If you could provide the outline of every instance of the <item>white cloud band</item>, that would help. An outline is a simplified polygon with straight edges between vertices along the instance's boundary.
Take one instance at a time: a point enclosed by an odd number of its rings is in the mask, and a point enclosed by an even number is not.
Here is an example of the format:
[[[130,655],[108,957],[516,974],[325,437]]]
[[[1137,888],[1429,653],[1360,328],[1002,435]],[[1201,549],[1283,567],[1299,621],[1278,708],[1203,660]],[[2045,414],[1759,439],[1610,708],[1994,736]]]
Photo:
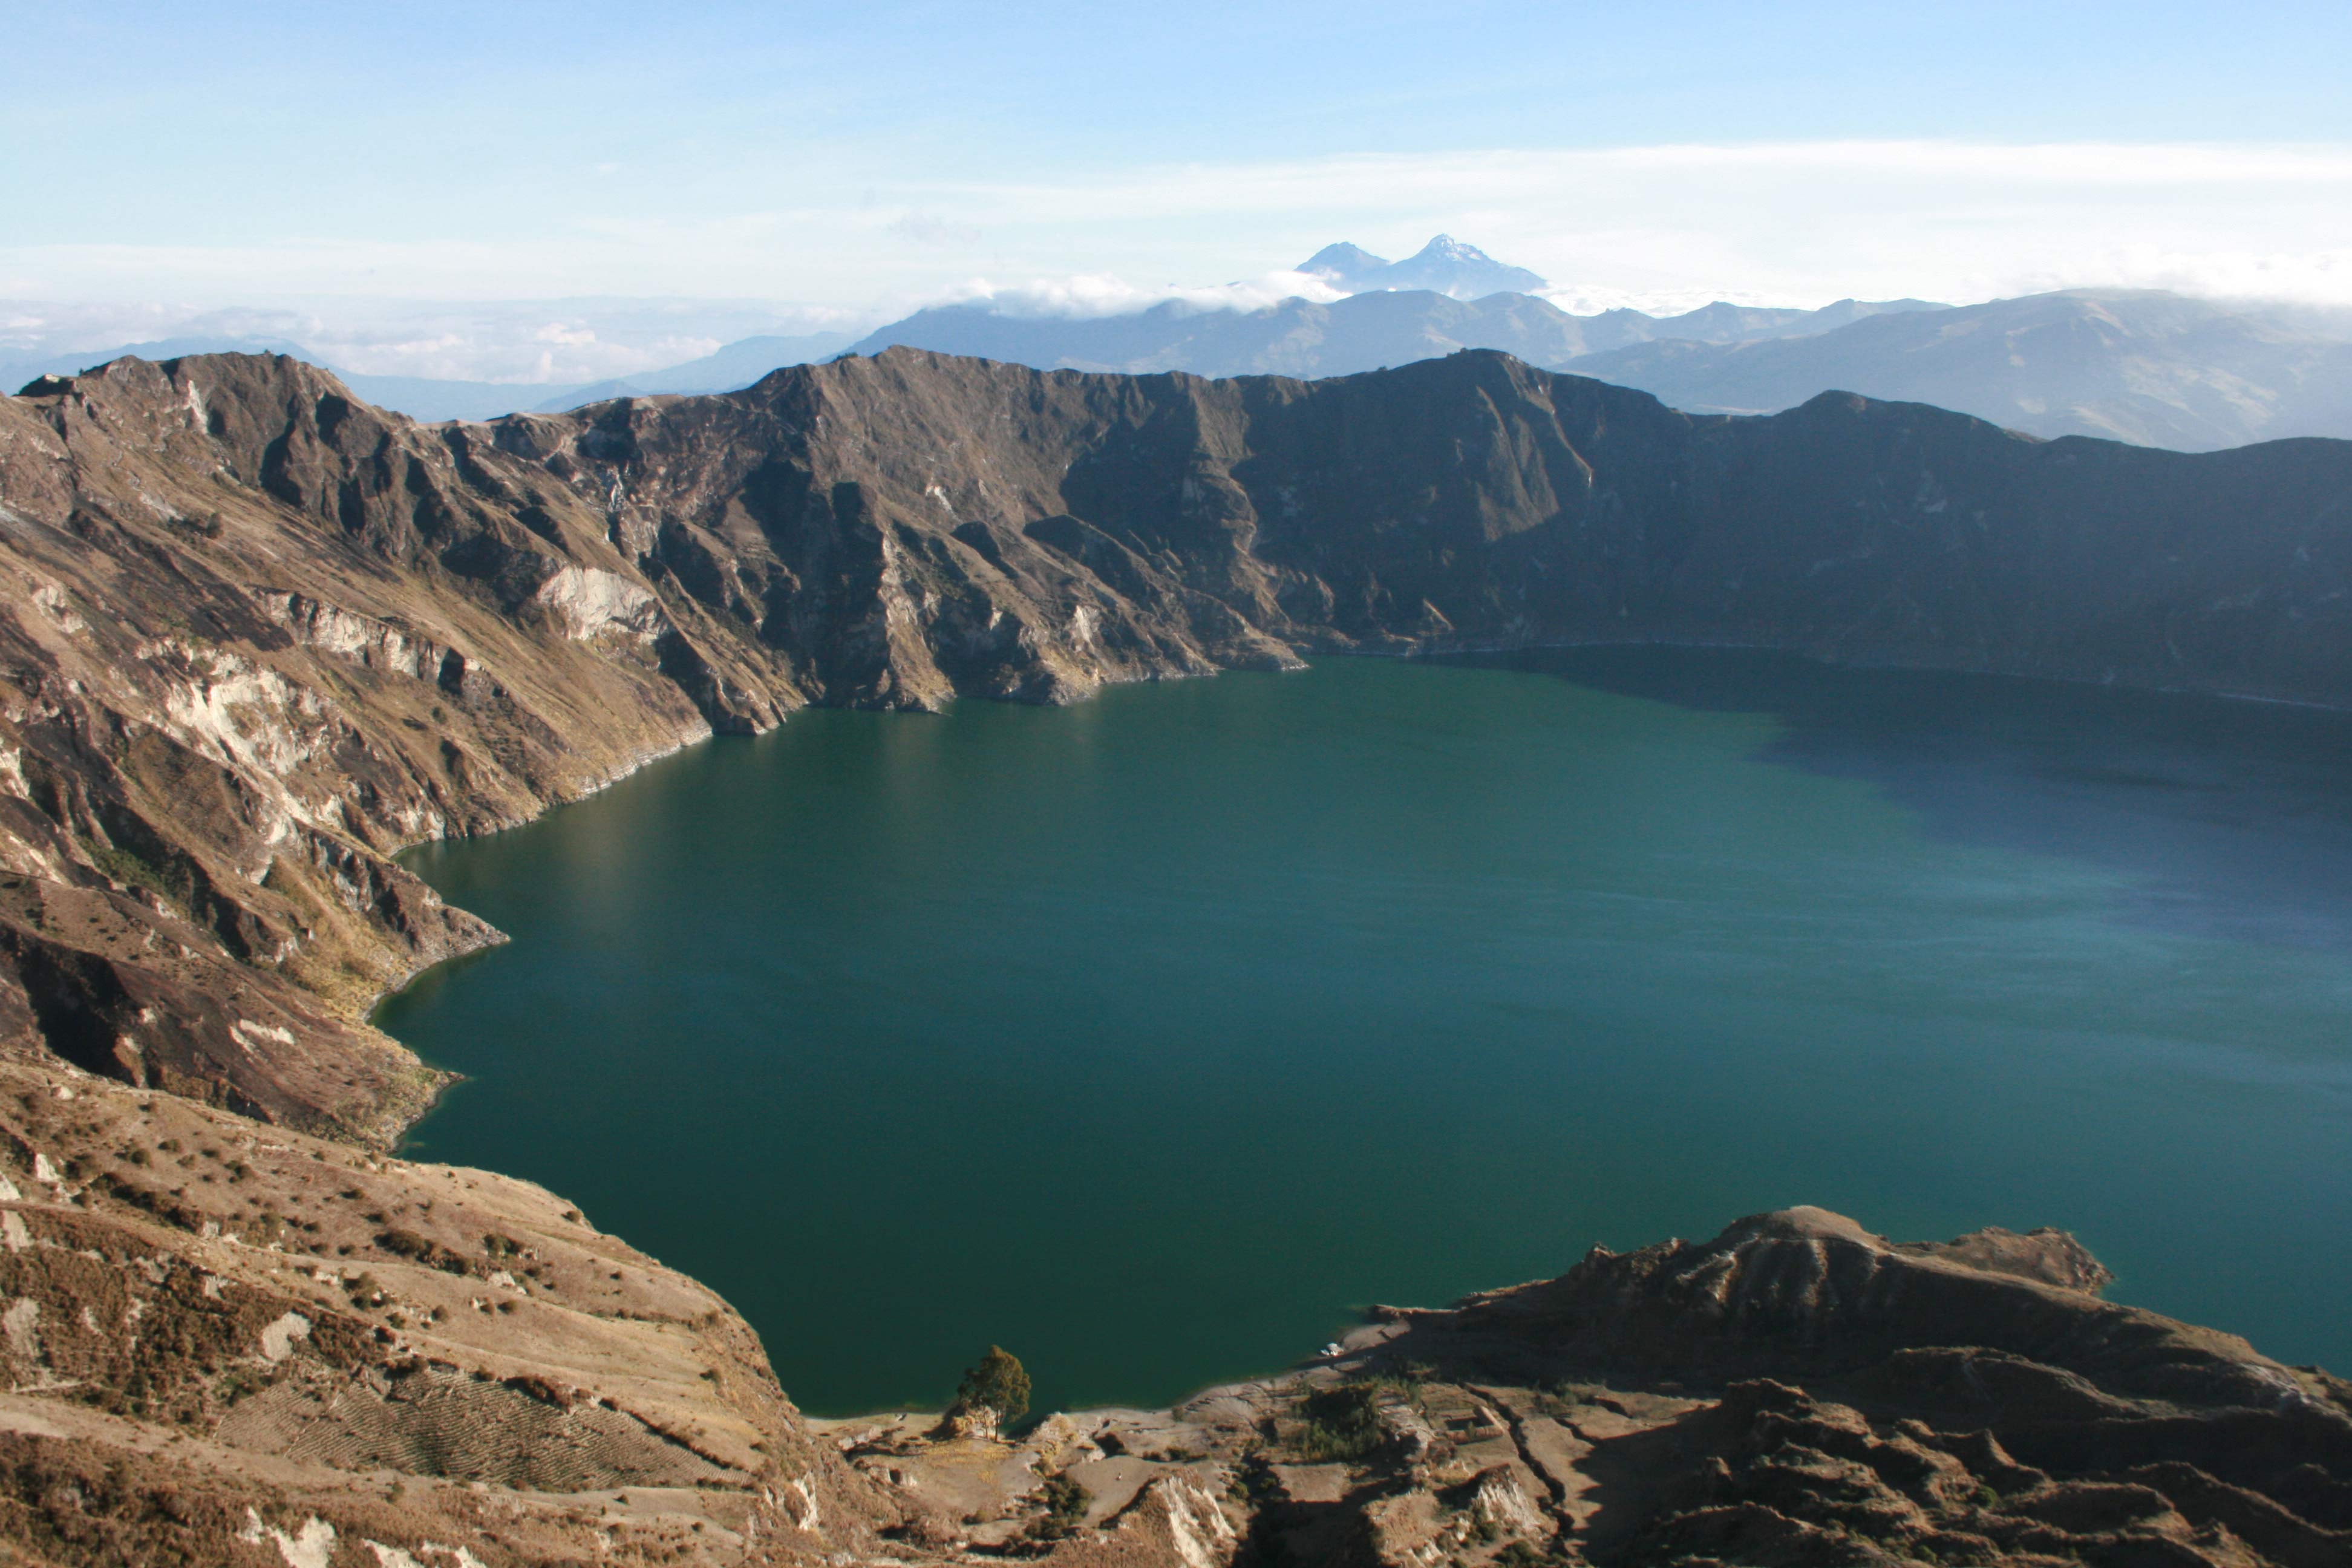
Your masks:
[[[886,183],[807,170],[744,183],[741,209],[690,220],[615,205],[614,182],[580,171],[580,216],[561,229],[493,240],[466,234],[323,237],[289,234],[234,246],[47,243],[0,246],[0,293],[50,299],[170,299],[261,306],[306,297],[312,315],[334,317],[336,295],[424,300],[666,295],[801,300],[873,321],[932,300],[986,293],[1024,309],[1095,314],[1168,299],[1253,304],[1293,288],[1279,269],[1335,238],[1399,254],[1443,229],[1551,278],[1569,308],[1685,307],[1717,298],[1800,304],[1906,294],[1963,301],[2069,285],[2137,286],[2352,305],[2352,146],[2034,143],[1929,141],[1834,142],[1471,152],[1164,165],[1035,182]],[[675,324],[681,337],[724,335],[687,309]],[[1199,283],[1239,272],[1255,281],[1202,289]]]

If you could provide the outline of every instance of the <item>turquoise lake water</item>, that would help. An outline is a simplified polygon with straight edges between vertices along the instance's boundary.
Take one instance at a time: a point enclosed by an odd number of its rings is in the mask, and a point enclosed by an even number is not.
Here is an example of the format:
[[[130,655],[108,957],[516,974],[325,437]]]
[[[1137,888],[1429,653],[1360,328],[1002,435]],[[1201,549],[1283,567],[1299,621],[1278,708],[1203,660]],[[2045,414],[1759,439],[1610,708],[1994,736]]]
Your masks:
[[[1118,689],[1061,710],[965,701],[943,716],[804,711],[771,736],[701,745],[519,831],[417,851],[408,864],[515,940],[428,974],[381,1010],[387,1030],[467,1079],[416,1131],[409,1152],[530,1176],[735,1302],[761,1332],[788,1390],[819,1414],[938,1404],[991,1342],[1028,1362],[1041,1407],[1166,1399],[1308,1354],[1372,1300],[1422,1304],[1564,1269],[1596,1241],[1625,1248],[1796,1202],[1832,1206],[1900,1239],[2049,1224],[2075,1230],[2119,1276],[2115,1297],[2242,1332],[2286,1361],[2352,1362],[2352,720],[2305,710],[1959,677],[1832,670],[1769,656],[1652,650],[1529,655],[1483,665],[1330,659],[1307,671]]]

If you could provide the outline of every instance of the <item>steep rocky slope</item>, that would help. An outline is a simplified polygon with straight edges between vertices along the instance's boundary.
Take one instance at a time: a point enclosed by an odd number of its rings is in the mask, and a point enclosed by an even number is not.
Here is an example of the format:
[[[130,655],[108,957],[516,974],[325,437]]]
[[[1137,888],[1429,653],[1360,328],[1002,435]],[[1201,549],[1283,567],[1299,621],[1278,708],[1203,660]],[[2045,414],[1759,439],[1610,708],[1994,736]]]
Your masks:
[[[1102,678],[1283,658],[1279,646],[1396,648],[1549,639],[1748,641],[1838,658],[2218,689],[2328,702],[2352,692],[2347,548],[2352,542],[2352,444],[2308,441],[2192,458],[2088,441],[2035,442],[1938,410],[1828,396],[1773,419],[1688,418],[1638,395],[1480,353],[1331,383],[1080,376],[897,353],[782,374],[737,397],[601,405],[568,421],[506,421],[497,441],[613,500],[614,537],[835,700],[930,702],[951,689],[1059,698]],[[903,595],[902,636],[849,627],[840,588],[800,582],[854,555],[884,595]]]
[[[931,709],[960,694],[1065,702],[1109,682],[1291,665],[1314,649],[1403,651],[1569,639],[1743,641],[1840,658],[2189,686],[2327,702],[2352,700],[2352,445],[2308,440],[2194,458],[2089,441],[2034,442],[1940,410],[1828,397],[1772,419],[1689,418],[1640,395],[1481,353],[1327,384],[1048,374],[906,352],[786,372],[730,396],[610,402],[570,415],[429,428],[367,407],[321,372],[275,357],[125,361],[0,403],[0,1153],[15,1476],[0,1533],[67,1561],[159,1558],[171,1530],[264,1506],[230,1560],[392,1563],[508,1519],[513,1557],[585,1556],[614,1531],[605,1496],[656,1496],[638,1552],[856,1552],[904,1509],[812,1441],[733,1315],[519,1184],[388,1161],[380,1152],[437,1087],[434,1075],[363,1021],[371,999],[419,967],[498,939],[390,858],[405,844],[515,823],[710,731],[758,731],[810,701]],[[1190,1562],[1232,1545],[1181,1488],[1084,1552]],[[409,1485],[402,1536],[352,1489]]]

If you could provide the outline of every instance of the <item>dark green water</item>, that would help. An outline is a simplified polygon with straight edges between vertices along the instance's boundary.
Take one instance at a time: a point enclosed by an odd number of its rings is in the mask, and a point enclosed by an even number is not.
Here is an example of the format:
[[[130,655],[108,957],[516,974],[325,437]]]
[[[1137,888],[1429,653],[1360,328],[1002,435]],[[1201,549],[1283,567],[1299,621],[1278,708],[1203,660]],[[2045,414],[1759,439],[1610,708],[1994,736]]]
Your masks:
[[[1308,672],[1123,689],[1058,711],[968,701],[942,718],[809,711],[770,737],[698,747],[523,830],[417,854],[420,873],[516,940],[428,976],[383,1009],[390,1031],[470,1079],[415,1134],[414,1152],[535,1177],[739,1305],[807,1408],[836,1413],[940,1401],[974,1352],[999,1341],[1029,1361],[1041,1405],[1165,1399],[1311,1352],[1369,1300],[1423,1303],[1562,1269],[1596,1240],[1627,1247],[1799,1201],[1835,1207],[1896,1237],[1942,1237],[1987,1224],[2073,1227],[2121,1275],[2117,1297],[2244,1332],[2285,1359],[2352,1364],[2352,724],[2314,712],[1966,679],[1849,672],[1735,655],[1596,653],[1529,657],[1509,668],[1330,659]]]

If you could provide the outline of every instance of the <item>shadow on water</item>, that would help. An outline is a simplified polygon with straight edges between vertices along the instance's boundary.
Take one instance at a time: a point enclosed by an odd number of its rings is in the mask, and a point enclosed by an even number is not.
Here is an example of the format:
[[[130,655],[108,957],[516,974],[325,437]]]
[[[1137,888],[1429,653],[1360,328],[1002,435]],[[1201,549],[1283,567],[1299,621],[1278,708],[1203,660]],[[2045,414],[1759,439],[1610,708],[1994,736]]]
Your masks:
[[[1918,816],[1921,831],[1946,841],[2067,858],[2120,875],[2130,885],[2115,915],[2182,934],[2352,951],[2352,714],[2283,704],[1963,673],[1846,668],[1780,653],[1690,647],[1533,649],[1447,662],[1552,675],[1584,687],[1698,710],[1769,715],[1783,727],[1756,758],[1822,775],[1867,781]]]

